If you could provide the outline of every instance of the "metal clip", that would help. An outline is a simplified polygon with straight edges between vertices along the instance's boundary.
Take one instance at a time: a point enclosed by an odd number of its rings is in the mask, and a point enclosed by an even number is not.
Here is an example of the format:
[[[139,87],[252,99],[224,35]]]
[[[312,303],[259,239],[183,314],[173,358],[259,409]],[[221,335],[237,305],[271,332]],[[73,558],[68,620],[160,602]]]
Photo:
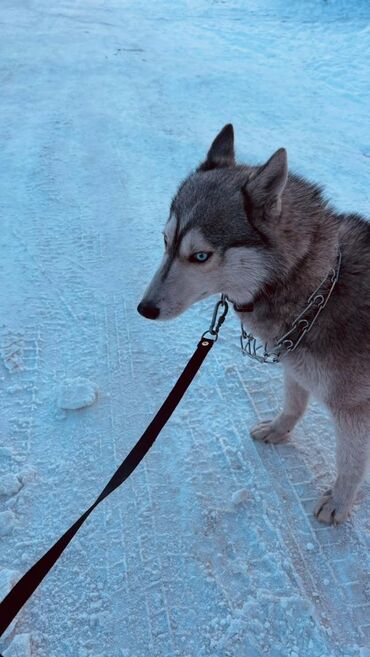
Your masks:
[[[219,331],[224,321],[225,321],[229,306],[226,295],[222,294],[220,300],[216,304],[214,308],[211,324],[208,330],[203,333],[202,338],[210,339],[214,341],[217,341]],[[220,315],[219,314],[220,307],[223,309]]]

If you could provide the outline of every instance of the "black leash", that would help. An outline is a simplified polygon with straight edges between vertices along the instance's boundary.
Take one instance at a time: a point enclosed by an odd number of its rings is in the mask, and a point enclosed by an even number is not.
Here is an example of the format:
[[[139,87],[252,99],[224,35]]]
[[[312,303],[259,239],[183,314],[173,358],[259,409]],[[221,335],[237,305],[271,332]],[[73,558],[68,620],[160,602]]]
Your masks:
[[[124,482],[136,468],[150,449],[160,432],[169,419],[179,403],[217,338],[219,330],[226,316],[228,309],[227,299],[223,295],[220,301],[216,304],[210,329],[204,333],[195,351],[166,399],[139,440],[119,467],[97,499],[42,557],[26,572],[0,604],[0,638],[32,595],[55,564],[80,528],[98,505]],[[218,312],[221,307],[223,312],[218,318]],[[208,333],[211,337],[206,337]]]

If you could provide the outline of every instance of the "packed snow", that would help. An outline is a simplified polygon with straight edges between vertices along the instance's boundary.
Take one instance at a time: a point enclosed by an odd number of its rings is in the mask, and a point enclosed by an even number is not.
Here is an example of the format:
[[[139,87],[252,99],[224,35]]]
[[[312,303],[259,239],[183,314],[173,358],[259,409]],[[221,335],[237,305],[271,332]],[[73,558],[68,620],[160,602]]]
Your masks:
[[[4,652],[4,657],[32,657],[31,638],[29,634],[19,634],[14,637],[9,646]]]
[[[135,308],[161,257],[163,225],[178,182],[202,160],[214,136],[226,122],[234,123],[238,158],[253,163],[264,161],[281,145],[287,148],[291,169],[323,184],[333,203],[342,210],[370,214],[369,78],[370,6],[368,0],[155,0],[2,0],[0,8],[0,135],[1,283],[0,372],[0,598],[4,597],[17,580],[94,500],[147,425],[178,376],[210,321],[214,299],[206,300],[170,323],[150,323],[138,315]],[[369,657],[370,651],[370,485],[365,483],[350,520],[338,529],[322,526],[311,515],[316,499],[331,484],[335,466],[333,429],[326,411],[314,403],[287,445],[258,445],[249,438],[248,428],[276,413],[282,401],[281,368],[245,362],[239,351],[237,319],[230,312],[219,339],[182,402],[147,457],[130,479],[97,509],[0,642],[2,657]]]
[[[60,386],[58,393],[57,403],[60,408],[66,410],[77,410],[91,405],[97,400],[98,388],[94,383],[82,377],[78,377],[74,379],[66,379]]]

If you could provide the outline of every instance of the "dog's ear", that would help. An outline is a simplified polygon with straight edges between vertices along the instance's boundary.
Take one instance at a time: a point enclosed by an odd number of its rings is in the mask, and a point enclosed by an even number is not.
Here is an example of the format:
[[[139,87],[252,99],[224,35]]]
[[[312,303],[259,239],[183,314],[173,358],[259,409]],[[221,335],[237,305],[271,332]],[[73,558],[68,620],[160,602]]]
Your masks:
[[[234,132],[232,124],[226,124],[217,136],[213,142],[208,152],[206,160],[198,167],[198,171],[206,171],[218,168],[230,167],[235,165],[234,138]]]
[[[287,152],[284,148],[280,148],[271,156],[267,163],[260,167],[253,176],[242,189],[246,208],[247,214],[255,208],[266,208],[271,215],[280,215],[281,211],[281,197],[287,183],[288,173]]]

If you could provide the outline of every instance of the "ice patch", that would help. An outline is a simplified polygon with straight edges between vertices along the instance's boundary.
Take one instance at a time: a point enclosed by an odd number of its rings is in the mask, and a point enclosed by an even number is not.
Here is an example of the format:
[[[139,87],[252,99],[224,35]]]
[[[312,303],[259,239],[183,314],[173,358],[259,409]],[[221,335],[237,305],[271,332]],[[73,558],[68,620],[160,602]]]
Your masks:
[[[29,634],[19,634],[15,636],[8,648],[3,653],[4,657],[31,657],[31,639]]]
[[[0,536],[5,536],[11,533],[13,530],[15,522],[15,515],[12,511],[8,510],[0,513]]]
[[[97,400],[98,388],[96,384],[87,379],[80,377],[73,379],[66,379],[61,385],[59,389],[57,403],[60,408],[66,410],[75,410],[90,406]]]
[[[17,476],[11,473],[9,473],[0,477],[0,496],[5,496],[9,497],[13,495],[17,494],[22,487],[22,483]]]

